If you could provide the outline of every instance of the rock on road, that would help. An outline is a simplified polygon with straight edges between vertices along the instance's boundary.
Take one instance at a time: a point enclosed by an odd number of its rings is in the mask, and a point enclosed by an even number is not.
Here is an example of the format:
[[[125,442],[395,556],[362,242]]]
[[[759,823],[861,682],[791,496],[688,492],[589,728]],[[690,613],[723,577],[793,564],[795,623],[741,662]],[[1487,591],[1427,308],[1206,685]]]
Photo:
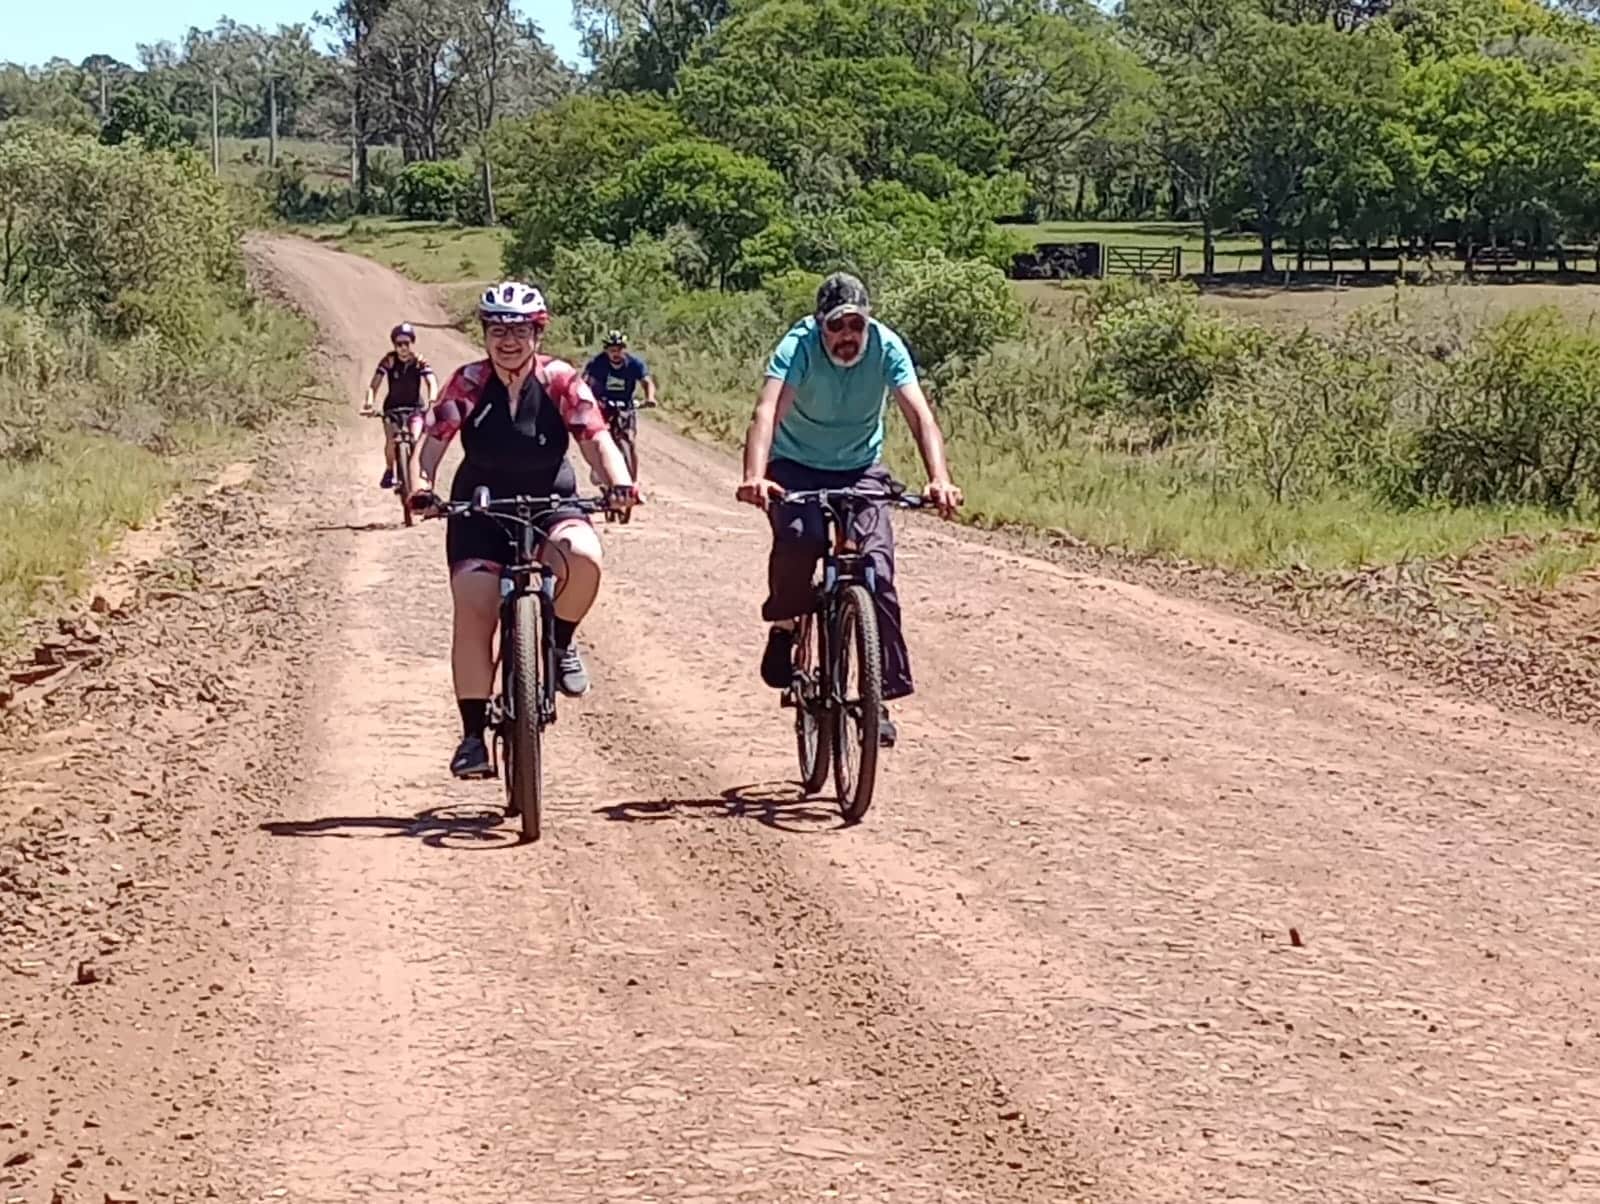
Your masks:
[[[627,528],[604,528],[609,579],[583,637],[596,685],[550,732],[545,841],[522,848],[495,814],[499,785],[454,783],[444,768],[457,732],[448,674],[448,600],[438,525],[400,529],[392,497],[377,491],[374,423],[312,434],[247,486],[211,498],[209,558],[276,600],[225,623],[204,620],[208,599],[174,591],[107,683],[60,755],[36,734],[1,751],[0,818],[50,826],[12,868],[36,881],[0,947],[0,1197],[32,1201],[170,1200],[663,1201],[1544,1201],[1600,1199],[1600,1048],[1596,1044],[1594,737],[1450,697],[1228,613],[1006,551],[919,517],[901,519],[903,592],[919,693],[897,709],[902,733],[865,824],[843,831],[825,801],[794,802],[791,726],[758,680],[761,516],[734,503],[731,459],[650,425],[641,452],[650,501]],[[261,239],[251,253],[319,320],[331,368],[354,399],[396,316],[444,322],[429,293],[374,264],[295,239]],[[422,329],[422,352],[445,372],[474,350],[445,328]],[[184,673],[215,675],[231,702],[181,687]],[[93,788],[139,771],[148,789]]]

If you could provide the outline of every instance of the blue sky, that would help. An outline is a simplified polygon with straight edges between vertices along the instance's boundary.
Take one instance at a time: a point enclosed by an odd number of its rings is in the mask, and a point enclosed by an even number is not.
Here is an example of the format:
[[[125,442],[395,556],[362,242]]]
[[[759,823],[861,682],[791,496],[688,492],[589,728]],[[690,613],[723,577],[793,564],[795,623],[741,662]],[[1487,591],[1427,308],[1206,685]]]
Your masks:
[[[94,53],[106,53],[135,64],[138,44],[180,39],[192,25],[209,29],[223,14],[245,24],[275,26],[279,24],[310,23],[317,9],[331,9],[333,0],[162,0],[148,5],[122,0],[81,0],[58,7],[38,0],[18,0],[17,4],[6,3],[5,29],[0,45],[0,60],[36,65],[58,56],[77,62]],[[546,38],[568,62],[577,62],[578,50],[570,0],[521,0],[520,9],[542,27]]]

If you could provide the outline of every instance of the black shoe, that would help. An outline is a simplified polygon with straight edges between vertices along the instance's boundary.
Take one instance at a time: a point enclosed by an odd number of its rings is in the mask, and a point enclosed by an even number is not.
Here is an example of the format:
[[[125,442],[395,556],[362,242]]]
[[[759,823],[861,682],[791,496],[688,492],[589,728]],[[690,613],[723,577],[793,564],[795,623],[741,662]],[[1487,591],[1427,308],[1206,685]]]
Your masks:
[[[462,779],[477,779],[492,776],[492,766],[487,745],[481,736],[465,736],[460,743],[450,763],[451,772],[456,777]]]
[[[794,635],[792,630],[774,627],[770,631],[761,663],[761,677],[764,683],[774,689],[785,690],[792,684],[794,671],[792,662]]]
[[[879,735],[879,748],[893,748],[896,744],[898,733],[895,725],[889,715],[887,705],[880,708]]]

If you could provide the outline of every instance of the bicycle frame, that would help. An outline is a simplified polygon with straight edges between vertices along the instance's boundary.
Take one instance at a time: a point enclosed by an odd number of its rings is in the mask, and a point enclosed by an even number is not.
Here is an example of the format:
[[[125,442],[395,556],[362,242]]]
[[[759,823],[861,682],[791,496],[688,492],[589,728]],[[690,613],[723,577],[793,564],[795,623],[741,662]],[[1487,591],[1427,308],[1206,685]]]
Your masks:
[[[500,573],[499,640],[497,658],[501,681],[500,696],[491,703],[491,723],[496,728],[517,718],[512,709],[515,693],[511,677],[515,667],[505,654],[507,633],[513,629],[516,602],[524,596],[535,592],[539,599],[541,670],[538,724],[542,729],[555,721],[555,686],[554,607],[556,575],[554,569],[537,559],[538,545],[545,533],[536,525],[534,505],[520,504],[516,511],[518,530],[516,563],[503,566]]]

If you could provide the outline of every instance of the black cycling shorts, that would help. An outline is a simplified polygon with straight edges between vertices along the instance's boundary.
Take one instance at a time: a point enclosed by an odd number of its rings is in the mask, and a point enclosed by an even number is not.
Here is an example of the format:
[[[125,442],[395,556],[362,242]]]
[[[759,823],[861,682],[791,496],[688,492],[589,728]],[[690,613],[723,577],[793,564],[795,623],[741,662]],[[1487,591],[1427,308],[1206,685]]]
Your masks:
[[[452,570],[465,561],[481,561],[501,565],[512,563],[517,558],[518,530],[516,523],[498,521],[490,516],[472,515],[447,519],[446,558]],[[462,464],[452,480],[451,501],[467,501],[479,484],[488,485],[492,496],[555,495],[577,499],[576,477],[569,462],[564,461],[554,483],[547,481],[488,479]],[[576,506],[562,506],[537,518],[540,526],[546,533],[562,522],[576,521],[590,523],[589,515]]]

